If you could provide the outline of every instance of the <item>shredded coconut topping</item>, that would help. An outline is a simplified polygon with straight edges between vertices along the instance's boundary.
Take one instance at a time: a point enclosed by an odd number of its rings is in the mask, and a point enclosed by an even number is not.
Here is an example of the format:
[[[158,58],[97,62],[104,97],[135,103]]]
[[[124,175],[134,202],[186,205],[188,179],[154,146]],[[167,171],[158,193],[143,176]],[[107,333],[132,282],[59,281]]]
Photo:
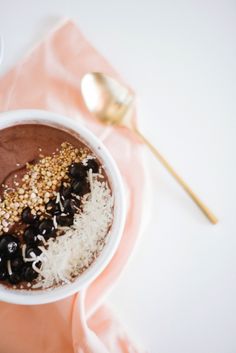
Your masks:
[[[112,224],[113,216],[113,197],[110,189],[107,183],[99,179],[98,176],[89,172],[89,179],[91,192],[83,197],[82,201],[83,207],[80,213],[76,214],[74,218],[74,222],[73,226],[64,228],[64,233],[55,239],[49,238],[46,248],[40,247],[42,253],[37,258],[42,264],[38,271],[40,274],[37,279],[37,283],[32,287],[37,288],[47,288],[61,284],[69,283],[77,276],[89,267],[102,250],[104,246]]]

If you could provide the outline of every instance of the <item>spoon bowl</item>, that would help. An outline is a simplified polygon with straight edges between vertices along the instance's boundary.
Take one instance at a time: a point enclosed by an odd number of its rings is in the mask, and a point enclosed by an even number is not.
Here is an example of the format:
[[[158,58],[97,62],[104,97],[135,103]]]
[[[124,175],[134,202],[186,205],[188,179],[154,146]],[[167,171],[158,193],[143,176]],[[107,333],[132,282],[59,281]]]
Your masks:
[[[118,124],[120,125],[124,123],[124,119],[132,108],[133,108],[134,96],[126,87],[122,85],[117,81],[110,77],[100,73],[96,72],[94,73],[89,73],[84,76],[81,83],[81,87],[82,95],[84,99],[86,105],[89,111],[101,121],[107,124]]]

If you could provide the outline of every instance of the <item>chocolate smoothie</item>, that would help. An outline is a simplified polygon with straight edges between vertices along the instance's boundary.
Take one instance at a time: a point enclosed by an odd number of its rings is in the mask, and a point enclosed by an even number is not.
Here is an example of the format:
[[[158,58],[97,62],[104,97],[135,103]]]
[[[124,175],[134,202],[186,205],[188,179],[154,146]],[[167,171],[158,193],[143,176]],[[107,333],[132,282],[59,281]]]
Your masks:
[[[22,176],[26,170],[22,170],[27,163],[33,163],[38,160],[40,154],[47,156],[50,155],[60,148],[61,144],[66,141],[74,146],[78,148],[85,147],[82,142],[66,132],[49,126],[29,124],[30,125],[20,125],[2,130],[0,133],[0,184],[6,184],[10,187],[13,187],[14,175],[17,170]]]
[[[95,154],[74,132],[70,133],[47,125],[31,124],[23,124],[0,130],[0,283],[13,287],[18,290],[48,289],[71,282],[87,269],[101,252],[106,242],[113,221],[113,197],[105,170]]]

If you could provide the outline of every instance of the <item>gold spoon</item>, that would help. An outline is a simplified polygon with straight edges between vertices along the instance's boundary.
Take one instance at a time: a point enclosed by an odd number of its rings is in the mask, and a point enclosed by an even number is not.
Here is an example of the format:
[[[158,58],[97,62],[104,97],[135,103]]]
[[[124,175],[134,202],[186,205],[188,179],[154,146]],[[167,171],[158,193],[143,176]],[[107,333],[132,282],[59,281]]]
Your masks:
[[[130,129],[148,146],[155,156],[176,180],[189,195],[207,217],[215,225],[218,221],[216,217],[209,209],[198,197],[180,176],[175,171],[172,167],[160,153],[143,135],[137,128],[135,123],[132,119],[132,111],[134,107],[134,94],[126,87],[107,75],[97,72],[93,72],[84,75],[81,81],[81,90],[84,101],[90,113],[104,123],[112,125],[117,125],[126,127]]]

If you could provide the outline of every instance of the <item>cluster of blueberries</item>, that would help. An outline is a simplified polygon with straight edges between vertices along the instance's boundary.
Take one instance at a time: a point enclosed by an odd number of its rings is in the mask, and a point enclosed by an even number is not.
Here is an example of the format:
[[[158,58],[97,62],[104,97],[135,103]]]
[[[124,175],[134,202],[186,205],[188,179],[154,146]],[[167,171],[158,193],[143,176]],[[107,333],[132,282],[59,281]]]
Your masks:
[[[56,219],[56,223],[61,226],[72,226],[74,221],[74,216],[80,205],[79,196],[81,197],[90,191],[90,187],[87,178],[89,169],[92,169],[93,173],[97,173],[99,169],[98,164],[95,159],[89,159],[86,166],[81,163],[73,163],[69,168],[70,181],[68,184],[62,183],[59,193],[60,197],[60,201],[56,198],[49,201],[45,206],[47,214],[44,219],[40,219],[38,215],[33,215],[29,207],[24,209],[21,216],[22,222],[27,225],[23,235],[22,243],[17,236],[13,234],[7,234],[0,236],[0,280],[9,282],[15,285],[23,281],[30,282],[37,278],[38,274],[32,267],[32,263],[35,258],[41,254],[41,250],[39,249],[38,245],[42,244],[39,235],[46,240],[56,236],[56,231],[54,218]],[[28,262],[24,262],[22,254],[22,245],[26,243],[25,257],[33,260]],[[37,261],[36,265],[39,269],[41,263]]]

